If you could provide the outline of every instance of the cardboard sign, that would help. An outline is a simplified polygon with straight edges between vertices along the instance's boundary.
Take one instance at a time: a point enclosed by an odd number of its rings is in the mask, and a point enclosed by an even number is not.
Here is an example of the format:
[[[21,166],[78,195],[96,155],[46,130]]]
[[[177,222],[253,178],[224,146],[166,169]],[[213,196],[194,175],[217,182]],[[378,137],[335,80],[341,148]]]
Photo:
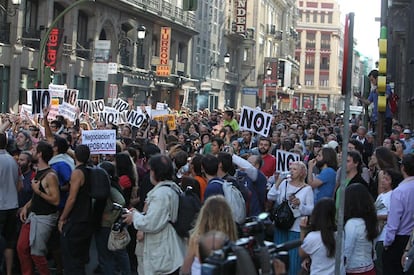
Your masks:
[[[157,116],[159,116],[168,115],[169,113],[169,111],[167,110],[151,110],[151,118],[153,118]]]
[[[272,117],[273,116],[265,112],[264,112],[244,106],[241,112],[240,125],[240,129],[249,130],[262,136],[266,137],[269,135],[270,131]]]
[[[77,113],[76,114],[76,109],[77,107],[66,102],[64,102],[60,105],[59,106],[59,115],[61,115],[71,121],[75,121]]]
[[[118,125],[119,116],[119,112],[114,108],[105,106],[104,111],[99,113],[99,121],[103,122],[106,124],[111,124]]]
[[[48,89],[51,95],[51,97],[64,98],[64,94],[67,87],[66,85],[63,85],[49,84]]]
[[[39,90],[31,90],[32,98],[32,114],[42,114],[43,109],[49,106],[51,102],[51,97],[49,91],[46,89],[41,89]]]
[[[116,130],[91,130],[87,131],[83,130],[82,133],[82,144],[87,145],[89,148],[91,154],[116,154]]]
[[[30,117],[28,118],[33,118],[32,111],[32,107],[31,105],[23,104],[21,106],[20,112],[20,116],[22,119],[26,119],[26,116]]]
[[[98,99],[100,100],[95,100],[90,102],[90,106],[91,112],[92,114],[96,114],[104,111],[105,108],[104,99]]]
[[[121,112],[128,111],[129,107],[129,106],[128,102],[125,101],[120,98],[118,98],[113,102],[112,107],[114,108],[119,112]]]
[[[122,112],[118,112],[119,115],[118,120],[118,125],[120,125],[128,123],[127,118],[129,111],[124,111]]]
[[[57,98],[52,98],[51,104],[48,116],[48,120],[53,121],[51,120],[55,120],[57,115],[59,115],[59,99]]]
[[[169,130],[176,130],[176,120],[175,115],[171,114],[167,114],[169,115],[157,116],[156,116],[152,119],[159,121],[164,121],[164,118],[167,118],[167,123]]]
[[[280,173],[281,172],[285,172],[289,171],[289,167],[290,163],[297,161],[300,161],[300,155],[293,153],[281,150],[277,150],[276,153],[276,158],[277,162],[276,167],[276,172]]]
[[[127,118],[127,122],[131,125],[139,128],[145,120],[146,118],[145,114],[141,113],[136,112],[138,111],[133,110],[128,114]]]
[[[64,91],[64,95],[63,102],[65,102],[73,106],[77,105],[76,104],[77,99],[79,91],[75,89],[67,89]]]
[[[85,113],[89,114],[90,112],[90,100],[80,99],[77,100],[77,105],[79,109],[80,113]]]
[[[168,104],[159,102],[157,102],[156,105],[156,110],[164,110],[168,109]]]
[[[149,106],[145,106],[145,109],[148,115],[151,117],[151,114],[152,108],[149,104]],[[143,113],[141,107],[142,106],[138,106],[136,109],[138,110],[136,110],[139,114]]]

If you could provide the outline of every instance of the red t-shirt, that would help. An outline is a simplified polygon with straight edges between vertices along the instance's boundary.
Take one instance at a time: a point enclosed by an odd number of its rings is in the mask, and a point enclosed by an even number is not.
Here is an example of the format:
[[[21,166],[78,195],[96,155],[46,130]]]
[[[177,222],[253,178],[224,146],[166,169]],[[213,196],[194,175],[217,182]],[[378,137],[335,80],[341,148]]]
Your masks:
[[[119,183],[122,188],[122,189],[126,189],[131,188],[132,184],[131,180],[130,179],[127,175],[122,175],[119,179]]]
[[[269,154],[264,155],[266,156],[262,156],[263,161],[263,165],[260,170],[266,177],[270,177],[271,176],[275,173],[276,167],[276,159],[273,155]]]

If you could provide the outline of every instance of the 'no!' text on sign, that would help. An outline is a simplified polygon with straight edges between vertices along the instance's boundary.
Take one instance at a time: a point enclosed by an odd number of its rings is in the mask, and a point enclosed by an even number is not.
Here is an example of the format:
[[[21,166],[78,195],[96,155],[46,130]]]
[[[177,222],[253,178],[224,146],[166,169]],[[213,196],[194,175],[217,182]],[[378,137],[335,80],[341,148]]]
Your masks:
[[[298,161],[300,161],[300,155],[293,153],[281,150],[277,150],[276,153],[276,158],[277,162],[276,167],[276,172],[280,173],[281,172],[285,172],[289,171],[289,167],[290,163]]]
[[[240,129],[249,130],[253,132],[261,135],[265,137],[269,135],[271,124],[272,117],[270,114],[254,109],[244,106],[242,109],[241,113],[240,124]]]

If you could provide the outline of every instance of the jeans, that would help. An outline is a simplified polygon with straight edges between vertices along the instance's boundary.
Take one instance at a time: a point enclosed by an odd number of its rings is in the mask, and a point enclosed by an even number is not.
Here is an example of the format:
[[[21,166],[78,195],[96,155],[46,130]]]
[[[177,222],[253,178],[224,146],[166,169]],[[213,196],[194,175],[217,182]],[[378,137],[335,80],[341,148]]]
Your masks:
[[[106,227],[100,227],[95,233],[95,237],[96,245],[98,253],[98,260],[103,274],[108,275],[116,274],[116,271],[119,271],[121,275],[130,275],[131,273],[129,257],[127,253],[126,249],[119,250],[113,251],[108,250],[107,245],[110,232],[112,228]]]

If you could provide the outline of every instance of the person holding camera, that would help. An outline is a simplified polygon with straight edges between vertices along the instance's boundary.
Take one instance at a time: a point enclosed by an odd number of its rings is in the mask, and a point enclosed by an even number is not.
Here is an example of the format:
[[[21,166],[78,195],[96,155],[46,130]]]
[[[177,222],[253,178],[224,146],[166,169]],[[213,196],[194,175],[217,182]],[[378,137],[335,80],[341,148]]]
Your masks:
[[[296,240],[300,238],[300,230],[299,226],[301,217],[306,216],[311,214],[314,207],[314,195],[311,187],[305,183],[305,178],[307,174],[307,169],[305,164],[300,161],[290,163],[290,167],[289,169],[290,175],[285,178],[280,177],[269,191],[267,196],[268,200],[275,201],[275,206],[280,205],[285,200],[287,200],[295,218],[293,225],[287,230],[279,228],[276,228],[274,234],[274,240],[275,244],[280,244],[292,240]],[[289,252],[289,274],[297,274],[300,268],[300,258],[298,254],[298,249],[291,249]]]
[[[237,241],[237,230],[235,222],[234,222],[231,209],[224,197],[220,195],[208,197],[201,209],[195,224],[195,226],[190,236],[188,248],[184,261],[184,263],[181,268],[181,274],[190,274],[194,275],[201,274],[200,258],[198,245],[200,237],[212,230],[223,232],[232,241]]]
[[[123,215],[124,222],[128,224],[133,224],[136,230],[143,232],[143,271],[147,274],[177,274],[184,260],[185,248],[184,240],[180,238],[173,226],[172,223],[176,221],[178,216],[179,198],[177,194],[181,192],[180,187],[172,181],[174,171],[171,159],[165,155],[160,154],[151,157],[149,161],[151,183],[155,186],[147,195],[146,202],[146,213],[141,213],[134,209]]]

